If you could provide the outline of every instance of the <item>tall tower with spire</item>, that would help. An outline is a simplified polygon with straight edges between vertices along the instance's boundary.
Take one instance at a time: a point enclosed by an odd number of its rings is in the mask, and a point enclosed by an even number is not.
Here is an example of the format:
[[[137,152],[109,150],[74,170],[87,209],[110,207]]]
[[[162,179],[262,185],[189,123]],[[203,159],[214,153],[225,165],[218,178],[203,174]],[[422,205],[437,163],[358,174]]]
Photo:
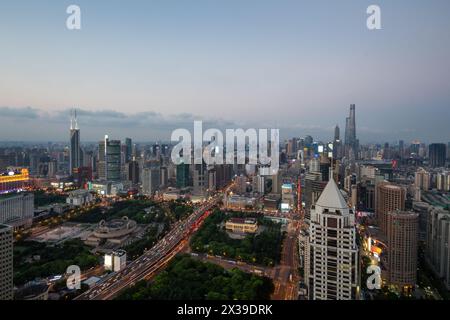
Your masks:
[[[70,125],[70,148],[69,163],[70,175],[74,174],[77,168],[81,167],[81,162],[82,156],[81,158],[80,135],[80,131],[78,127],[77,116],[76,109],[71,110]]]
[[[350,112],[349,117],[346,118],[345,139],[345,156],[352,159],[356,159],[358,155],[359,143],[356,137],[356,123],[355,114],[356,108],[355,104],[350,104]]]

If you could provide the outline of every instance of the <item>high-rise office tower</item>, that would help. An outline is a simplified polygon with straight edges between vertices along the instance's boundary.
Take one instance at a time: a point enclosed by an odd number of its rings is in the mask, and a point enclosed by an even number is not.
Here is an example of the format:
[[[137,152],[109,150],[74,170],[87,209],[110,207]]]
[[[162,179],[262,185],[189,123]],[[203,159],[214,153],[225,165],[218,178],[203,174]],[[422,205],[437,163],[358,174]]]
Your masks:
[[[339,159],[342,157],[341,146],[340,133],[340,129],[338,125],[336,125],[334,133],[333,148],[333,158],[338,159]]]
[[[109,140],[107,146],[107,162],[106,160],[107,166],[107,181],[121,181],[121,140]]]
[[[246,193],[247,189],[247,176],[243,175],[238,175],[240,176],[235,177],[235,189],[234,187],[235,192],[239,194],[243,194]]]
[[[281,190],[282,180],[280,169],[276,174],[271,175],[269,179],[271,179],[272,185],[271,183],[272,190],[271,188],[271,193],[276,194],[281,194]]]
[[[359,146],[359,143],[356,137],[356,129],[355,108],[356,110],[355,104],[351,104],[350,107],[350,113],[349,117],[346,118],[345,139],[345,153],[347,157],[353,159],[357,159]]]
[[[334,133],[334,141],[336,141],[340,140],[340,129],[338,125],[336,125]]]
[[[13,300],[13,232],[10,226],[0,224],[0,300]]]
[[[128,163],[128,180],[132,182],[133,184],[137,184],[138,183],[140,179],[140,175],[139,173],[140,169],[138,161],[134,160],[133,160]]]
[[[196,195],[204,195],[207,187],[207,180],[208,176],[207,173],[206,166],[203,162],[203,164],[196,164],[194,165],[193,176],[193,193]]]
[[[161,167],[160,175],[161,177],[160,182],[160,186],[164,188],[165,187],[168,185],[168,181],[169,179],[168,175],[168,171],[167,167]]]
[[[120,140],[109,140],[108,135],[105,135],[105,139],[99,142],[99,154],[98,175],[100,179],[110,181],[121,181],[121,144]]]
[[[322,174],[319,172],[310,172],[305,175],[305,186],[302,192],[302,198],[305,203],[305,219],[309,221],[310,219],[310,210],[315,204],[319,198],[326,185],[326,183],[322,181]]]
[[[227,185],[231,181],[233,174],[233,166],[229,164],[223,164],[219,165],[215,165],[216,177],[216,188],[220,189]]]
[[[69,157],[69,161],[70,175],[72,175],[76,169],[82,166],[81,158],[80,135],[80,131],[78,127],[76,110],[71,111],[70,128],[70,142]]]
[[[387,213],[387,242],[388,248],[387,259],[388,283],[395,286],[403,292],[410,293],[415,286],[417,277],[418,242],[418,227],[419,215],[413,212],[397,211],[391,211]]]
[[[262,195],[265,193],[265,176],[255,175],[253,178],[252,184],[253,184],[252,188],[254,192],[257,192]]]
[[[375,194],[376,201],[376,206],[375,213],[377,217],[379,227],[385,236],[387,234],[387,216],[388,212],[395,211],[403,211],[405,208],[406,190],[400,186],[386,182],[382,182],[377,184]]]
[[[446,156],[446,145],[442,143],[435,143],[429,145],[429,154],[430,166],[433,167],[443,167],[445,166]]]
[[[125,154],[125,158],[126,162],[128,162],[132,160],[132,139],[130,138],[126,138],[125,141],[126,150]]]
[[[359,278],[359,251],[356,242],[355,216],[347,204],[334,180],[330,179],[317,202],[311,209],[311,221],[309,229],[309,237],[305,252],[305,280],[308,288],[310,299],[317,300],[347,300],[358,299]]]
[[[99,142],[98,147],[98,157],[97,174],[99,179],[102,180],[106,180],[106,145],[108,137],[106,135],[104,140]]]
[[[179,188],[185,188],[189,186],[189,164],[181,163],[177,165],[176,170],[176,186]]]
[[[154,195],[154,194],[160,187],[160,182],[161,178],[160,176],[161,172],[159,167],[155,167],[153,168],[145,168],[143,169],[142,180],[142,190],[144,194],[150,195]]]

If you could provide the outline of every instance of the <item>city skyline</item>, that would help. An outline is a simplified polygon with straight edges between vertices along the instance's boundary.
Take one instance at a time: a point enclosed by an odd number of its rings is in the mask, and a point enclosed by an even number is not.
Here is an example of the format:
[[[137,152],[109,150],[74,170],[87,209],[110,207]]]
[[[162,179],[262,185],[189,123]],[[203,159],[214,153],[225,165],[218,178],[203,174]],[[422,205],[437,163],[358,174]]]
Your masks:
[[[221,0],[131,0],[0,1],[0,71],[0,300],[20,301],[129,301],[176,318],[242,316],[279,318],[282,313],[303,314],[310,301],[396,301],[408,303],[450,300],[450,0]],[[129,314],[137,304],[112,309]],[[358,313],[360,319],[374,312]]]
[[[195,116],[187,113],[173,116],[169,118],[154,112],[145,112],[134,114],[126,114],[118,111],[108,110],[91,111],[77,108],[73,108],[61,111],[52,116],[45,112],[30,107],[14,109],[7,107],[0,107],[1,120],[22,118],[22,122],[44,122],[50,131],[44,132],[40,128],[38,137],[30,131],[9,131],[2,135],[1,143],[45,143],[49,142],[62,143],[66,141],[60,137],[61,131],[67,131],[67,123],[71,121],[71,112],[76,109],[79,114],[77,118],[81,118],[81,126],[83,130],[83,136],[80,143],[97,143],[106,134],[116,139],[124,139],[128,136],[132,136],[135,141],[140,143],[155,142],[170,142],[171,133],[176,129],[181,128],[193,131],[195,121],[202,121],[206,125],[204,129],[215,128],[220,130],[241,128],[245,130],[258,127],[267,128],[280,128],[280,139],[287,140],[294,137],[301,138],[312,136],[314,141],[321,142],[333,141],[336,125],[340,128],[345,128],[346,118],[344,112],[348,109],[348,105],[343,111],[342,117],[336,120],[334,125],[324,128],[314,125],[293,127],[273,126],[266,123],[262,125],[254,122],[250,125],[243,122],[223,121],[213,118],[201,120],[205,118]],[[357,139],[363,144],[378,144],[391,143],[396,144],[402,141],[408,144],[419,142],[428,144],[437,143],[447,143],[446,135],[424,138],[429,136],[418,136],[413,134],[414,130],[400,130],[400,134],[389,132],[382,132],[358,125],[357,132]],[[14,122],[5,124],[0,130],[5,129],[6,125],[14,126]],[[345,141],[345,136],[341,136],[341,141]],[[145,126],[147,119],[149,124]],[[44,120],[46,116],[49,120]]]
[[[358,137],[362,143],[417,139],[426,142],[445,142],[450,133],[446,120],[450,115],[450,83],[448,79],[450,46],[446,31],[450,26],[450,2],[435,0],[431,6],[419,1],[378,1],[382,14],[382,30],[369,31],[366,26],[366,9],[371,1],[345,1],[338,4],[325,1],[285,1],[281,3],[272,1],[212,3],[200,1],[191,4],[137,1],[125,11],[119,1],[97,2],[77,1],[82,13],[82,31],[69,31],[65,27],[67,0],[57,5],[49,1],[25,4],[19,2],[1,4],[0,35],[8,44],[0,54],[3,75],[0,87],[0,135],[4,141],[24,141],[41,140],[60,140],[61,132],[66,129],[70,109],[76,107],[83,132],[82,141],[96,141],[108,132],[114,138],[132,136],[136,141],[169,140],[171,131],[177,128],[190,128],[194,120],[208,120],[212,126],[280,128],[282,138],[310,135],[317,139],[328,140],[332,138],[334,125],[338,124],[343,132],[348,105],[355,103],[357,107]],[[20,121],[28,130],[17,131],[15,126]]]

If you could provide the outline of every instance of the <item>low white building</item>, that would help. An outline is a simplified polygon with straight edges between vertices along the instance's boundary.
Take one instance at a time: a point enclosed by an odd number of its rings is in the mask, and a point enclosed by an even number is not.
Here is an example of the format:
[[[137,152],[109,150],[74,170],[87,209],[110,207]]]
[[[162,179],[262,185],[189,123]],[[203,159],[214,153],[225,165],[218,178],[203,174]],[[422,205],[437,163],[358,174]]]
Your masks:
[[[105,254],[104,259],[104,266],[105,270],[110,270],[116,272],[118,272],[123,269],[126,265],[127,256],[126,251],[122,250],[115,250],[108,254]]]
[[[237,195],[232,195],[230,196],[225,196],[225,204],[228,209],[237,210],[243,210],[249,208],[254,208],[256,204],[256,198],[252,197],[243,196]]]
[[[177,200],[182,198],[182,196],[179,192],[179,191],[174,190],[176,191],[168,191],[163,193],[163,199],[164,201]]]
[[[94,200],[94,196],[92,194],[89,190],[81,189],[80,189],[69,192],[69,195],[66,200],[66,203],[72,206],[80,206],[85,205],[93,201]]]
[[[89,190],[93,191],[102,196],[115,196],[120,193],[124,190],[124,186],[123,183],[119,182],[114,182],[100,181],[98,182],[90,182],[88,185]]]
[[[0,196],[0,224],[6,224],[11,226],[15,229],[20,228],[26,228],[31,226],[33,220],[34,212],[34,195],[31,193],[16,193],[12,194],[8,194]]]

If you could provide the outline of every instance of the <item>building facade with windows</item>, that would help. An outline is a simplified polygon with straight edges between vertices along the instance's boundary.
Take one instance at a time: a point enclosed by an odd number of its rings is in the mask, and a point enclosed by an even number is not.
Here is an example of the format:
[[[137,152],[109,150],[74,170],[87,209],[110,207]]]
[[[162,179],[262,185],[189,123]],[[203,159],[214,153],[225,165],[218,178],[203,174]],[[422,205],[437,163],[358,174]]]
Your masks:
[[[307,244],[303,251],[309,255],[305,261],[305,280],[310,300],[350,300],[359,299],[360,274],[359,269],[359,251],[356,242],[355,216],[348,206],[334,179],[330,179],[317,202],[311,209],[311,219]]]
[[[13,300],[13,229],[9,226],[0,224],[0,300]]]

